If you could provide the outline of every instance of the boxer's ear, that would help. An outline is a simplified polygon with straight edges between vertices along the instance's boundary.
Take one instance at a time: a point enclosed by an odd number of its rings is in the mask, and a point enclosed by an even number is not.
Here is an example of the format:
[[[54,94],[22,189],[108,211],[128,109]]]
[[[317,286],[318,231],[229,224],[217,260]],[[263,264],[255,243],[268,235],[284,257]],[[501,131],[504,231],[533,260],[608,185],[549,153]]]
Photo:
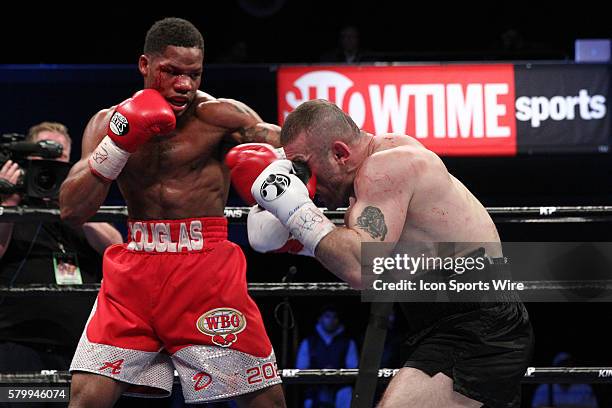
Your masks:
[[[141,55],[139,58],[138,65],[139,72],[145,77],[148,73],[150,66],[150,64],[149,57],[145,55]]]
[[[349,157],[351,153],[350,149],[347,144],[341,141],[335,141],[332,145],[332,152],[334,160],[340,164],[345,164]]]

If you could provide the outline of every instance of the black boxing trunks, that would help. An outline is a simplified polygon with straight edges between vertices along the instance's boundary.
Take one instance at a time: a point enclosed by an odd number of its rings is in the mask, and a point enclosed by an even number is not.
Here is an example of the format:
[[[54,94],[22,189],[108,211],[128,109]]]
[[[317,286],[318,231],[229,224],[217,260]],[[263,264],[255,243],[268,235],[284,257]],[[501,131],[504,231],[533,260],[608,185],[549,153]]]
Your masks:
[[[521,381],[527,368],[533,351],[534,337],[527,310],[517,297],[512,301],[481,303],[399,303],[414,331],[405,344],[408,358],[404,366],[418,369],[431,376],[441,372],[452,379],[454,390],[472,399],[484,403],[485,407],[500,408],[520,407]],[[488,268],[506,268],[506,265],[494,264]]]

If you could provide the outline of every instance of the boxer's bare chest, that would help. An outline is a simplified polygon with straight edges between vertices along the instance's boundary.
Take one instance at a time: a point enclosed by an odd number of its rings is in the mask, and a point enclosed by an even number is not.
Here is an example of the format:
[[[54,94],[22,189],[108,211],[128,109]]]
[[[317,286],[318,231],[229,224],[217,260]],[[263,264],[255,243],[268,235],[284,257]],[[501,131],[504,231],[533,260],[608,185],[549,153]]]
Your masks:
[[[171,134],[157,136],[153,138],[140,149],[131,156],[124,171],[137,176],[142,184],[148,182],[153,183],[162,182],[167,179],[171,179],[187,172],[197,172],[212,163],[219,163],[221,159],[220,145],[224,134],[221,130],[212,127],[194,117],[188,119]]]
[[[175,218],[222,214],[229,187],[229,181],[227,170],[223,164],[222,142],[225,135],[223,130],[208,125],[194,116],[180,122],[172,134],[156,136],[131,156],[118,181],[121,190],[132,212],[143,214],[140,218]]]

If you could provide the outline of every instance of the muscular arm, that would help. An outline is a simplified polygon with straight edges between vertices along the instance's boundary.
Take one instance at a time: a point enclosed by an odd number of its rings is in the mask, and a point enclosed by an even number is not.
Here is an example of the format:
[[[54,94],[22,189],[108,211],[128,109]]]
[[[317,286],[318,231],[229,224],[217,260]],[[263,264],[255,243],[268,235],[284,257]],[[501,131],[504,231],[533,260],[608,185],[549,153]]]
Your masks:
[[[427,153],[415,156],[401,152],[386,151],[378,153],[368,158],[358,173],[354,183],[356,199],[349,209],[347,225],[334,230],[321,240],[315,251],[316,258],[328,269],[337,276],[355,288],[361,288],[361,244],[367,242],[383,242],[395,244],[399,241],[406,221],[407,212],[416,190],[427,184],[433,173],[438,173],[436,158]],[[394,245],[389,245],[388,252],[392,251]]]
[[[88,160],[90,154],[97,146],[105,135],[105,131],[110,112],[104,109],[92,117],[84,132],[82,143],[82,155],[80,160],[72,167],[67,178],[62,185],[60,191],[60,208],[62,220],[72,225],[80,225],[94,215],[107,196],[111,183],[93,175],[89,169]]]
[[[216,126],[227,129],[227,137],[233,142],[238,144],[249,143],[267,143],[275,147],[280,147],[280,127],[273,124],[265,123],[258,114],[245,104],[236,100],[228,99],[218,99],[216,100],[203,103],[198,107],[198,112],[204,120]]]
[[[352,287],[357,289],[361,288],[361,244],[365,242],[397,242],[401,231],[390,234],[388,229],[400,229],[395,226],[403,225],[405,218],[405,212],[400,211],[384,202],[376,203],[372,200],[362,199],[356,202],[351,210],[360,214],[357,218],[364,220],[360,222],[352,222],[345,226],[337,228],[321,240],[315,251],[316,258],[329,270]],[[373,233],[374,229],[378,229],[378,233]],[[386,235],[379,234],[386,230]]]

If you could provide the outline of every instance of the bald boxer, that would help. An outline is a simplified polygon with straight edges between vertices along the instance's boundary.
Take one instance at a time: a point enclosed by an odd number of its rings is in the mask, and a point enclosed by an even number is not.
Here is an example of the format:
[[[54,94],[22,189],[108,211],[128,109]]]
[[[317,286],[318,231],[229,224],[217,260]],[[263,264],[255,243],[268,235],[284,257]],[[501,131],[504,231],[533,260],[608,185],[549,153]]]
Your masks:
[[[100,111],[92,117],[84,132],[82,158],[72,169],[61,189],[61,217],[67,222],[81,224],[94,215],[116,180],[129,209],[129,244],[110,246],[104,257],[104,277],[101,289],[71,365],[72,381],[70,406],[111,407],[121,394],[148,396],[166,396],[172,390],[174,369],[178,371],[186,402],[195,403],[235,399],[240,407],[285,407],[273,350],[257,307],[247,293],[245,258],[239,247],[227,240],[227,223],[224,212],[229,186],[229,171],[223,163],[223,146],[227,143],[265,142],[277,146],[279,142],[279,127],[266,123],[244,103],[229,99],[219,99],[198,90],[202,77],[204,44],[200,32],[189,22],[173,17],[156,22],[148,31],[138,67],[144,79],[144,89],[117,105]]]
[[[334,274],[356,288],[361,288],[361,244],[367,242],[397,243],[402,242],[432,242],[479,243],[492,263],[499,261],[502,254],[497,230],[485,208],[463,184],[449,173],[439,157],[410,136],[391,134],[374,136],[360,130],[351,119],[335,105],[323,100],[314,100],[302,104],[287,117],[281,133],[281,140],[287,160],[279,159],[272,162],[260,174],[251,176],[253,197],[265,211],[258,211],[256,228],[248,234],[255,247],[266,241],[266,236],[257,231],[279,231],[283,226],[288,238],[297,239],[304,245],[304,253],[311,253]],[[519,301],[488,303],[401,303],[410,327],[409,359],[388,386],[379,406],[385,407],[515,407],[520,405],[520,381],[526,369],[532,346],[532,331],[526,310]],[[295,162],[305,163],[317,177],[317,192],[330,210],[350,204],[345,216],[345,226],[336,227],[311,200],[304,185],[294,174]],[[464,253],[478,248],[466,245],[456,250]],[[245,157],[243,168],[247,173],[249,160]],[[257,161],[251,167],[258,169],[263,166]],[[245,182],[242,176],[236,183]]]

